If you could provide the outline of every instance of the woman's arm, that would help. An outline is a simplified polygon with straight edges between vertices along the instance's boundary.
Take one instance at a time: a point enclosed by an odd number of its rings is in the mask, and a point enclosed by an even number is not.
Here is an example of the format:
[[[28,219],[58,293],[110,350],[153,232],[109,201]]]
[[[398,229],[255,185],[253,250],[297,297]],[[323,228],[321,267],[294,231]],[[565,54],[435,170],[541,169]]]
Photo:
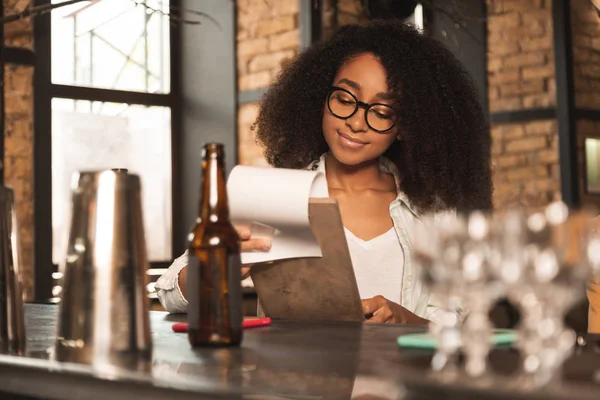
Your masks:
[[[188,251],[186,250],[183,255],[176,259],[168,269],[157,281],[155,285],[155,289],[160,302],[165,309],[170,313],[187,313],[188,303],[185,296],[187,277]]]

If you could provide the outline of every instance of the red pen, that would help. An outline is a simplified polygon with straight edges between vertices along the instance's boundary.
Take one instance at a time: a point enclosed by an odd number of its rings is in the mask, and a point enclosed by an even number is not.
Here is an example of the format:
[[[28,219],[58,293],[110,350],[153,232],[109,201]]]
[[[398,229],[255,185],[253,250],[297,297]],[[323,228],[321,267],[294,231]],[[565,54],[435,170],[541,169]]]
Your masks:
[[[244,318],[242,326],[245,329],[270,325],[272,319],[268,317],[261,318],[257,317],[250,317],[248,318]],[[183,333],[188,331],[188,322],[183,322],[181,323],[176,323],[172,325],[173,332]]]

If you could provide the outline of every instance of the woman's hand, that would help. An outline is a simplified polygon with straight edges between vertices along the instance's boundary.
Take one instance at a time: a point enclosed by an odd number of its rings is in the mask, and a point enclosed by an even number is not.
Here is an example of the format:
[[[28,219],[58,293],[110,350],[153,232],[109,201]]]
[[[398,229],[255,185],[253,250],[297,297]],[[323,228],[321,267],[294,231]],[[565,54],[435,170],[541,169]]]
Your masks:
[[[243,225],[236,225],[235,228],[241,240],[241,252],[268,251],[271,247],[271,240],[264,238],[251,238],[251,230],[249,226]],[[243,264],[242,267],[242,280],[248,277],[251,268],[253,264]]]
[[[372,298],[362,300],[363,311],[365,316],[372,315],[366,322],[373,323],[391,323],[414,324],[419,324],[424,325],[429,323],[429,321],[420,317],[404,308],[400,305],[388,300],[382,296],[379,295]]]

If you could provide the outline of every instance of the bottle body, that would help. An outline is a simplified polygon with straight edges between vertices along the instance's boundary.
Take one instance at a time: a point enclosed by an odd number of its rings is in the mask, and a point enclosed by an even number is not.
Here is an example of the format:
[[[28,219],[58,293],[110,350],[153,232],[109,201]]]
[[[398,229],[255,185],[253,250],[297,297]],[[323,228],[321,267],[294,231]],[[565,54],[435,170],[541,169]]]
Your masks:
[[[243,334],[242,327],[241,265],[240,258],[240,241],[237,233],[230,221],[226,194],[222,145],[210,144],[204,147],[203,177],[199,218],[190,235],[188,250],[188,338],[192,346],[235,346],[241,343]]]

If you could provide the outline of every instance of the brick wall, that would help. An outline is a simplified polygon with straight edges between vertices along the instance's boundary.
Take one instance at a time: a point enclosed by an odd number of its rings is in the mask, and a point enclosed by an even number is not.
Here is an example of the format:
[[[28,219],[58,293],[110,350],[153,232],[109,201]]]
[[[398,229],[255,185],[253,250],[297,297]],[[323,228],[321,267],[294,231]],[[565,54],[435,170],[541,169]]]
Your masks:
[[[299,0],[244,0],[238,2],[238,34],[237,38],[238,76],[238,91],[254,90],[267,88],[280,69],[282,64],[296,56],[300,49]],[[267,163],[262,155],[262,149],[256,144],[251,127],[257,117],[259,102],[239,105],[238,114],[238,164],[263,166]],[[359,0],[338,0],[337,14],[334,10],[332,0],[323,0],[323,37],[328,37],[337,26],[352,23],[365,23],[367,19]]]
[[[573,30],[573,51],[574,67],[575,99],[576,107],[587,108],[600,109],[600,17],[589,1],[583,0],[576,0],[571,2],[571,18]]]
[[[299,0],[242,0],[237,2],[238,12],[238,20],[237,53],[238,91],[244,91],[262,89],[266,88],[279,71],[283,63],[297,55],[300,43],[299,22]],[[251,128],[256,118],[258,110],[258,103],[241,104],[238,110],[238,160],[241,165],[266,165],[261,149],[255,142]]]
[[[488,0],[488,97],[490,112],[500,112],[552,107],[556,105],[556,86],[555,81],[551,0]],[[517,203],[530,209],[540,207],[557,198],[560,192],[558,161],[558,141],[556,120],[547,120],[516,124],[496,124],[491,127],[492,144],[492,165],[495,190],[494,205],[498,210]]]
[[[33,298],[33,256],[34,252],[33,239],[33,90],[33,68],[8,64],[4,66],[5,88],[5,130],[4,134],[5,146],[5,153],[4,174],[5,184],[14,189],[19,229],[19,236],[21,247],[22,275],[26,301]],[[9,46],[29,48],[33,48],[32,27],[30,20],[23,20],[4,25],[5,33],[5,45]],[[15,6],[24,6],[23,0],[4,0],[4,8],[6,14],[15,12]]]

